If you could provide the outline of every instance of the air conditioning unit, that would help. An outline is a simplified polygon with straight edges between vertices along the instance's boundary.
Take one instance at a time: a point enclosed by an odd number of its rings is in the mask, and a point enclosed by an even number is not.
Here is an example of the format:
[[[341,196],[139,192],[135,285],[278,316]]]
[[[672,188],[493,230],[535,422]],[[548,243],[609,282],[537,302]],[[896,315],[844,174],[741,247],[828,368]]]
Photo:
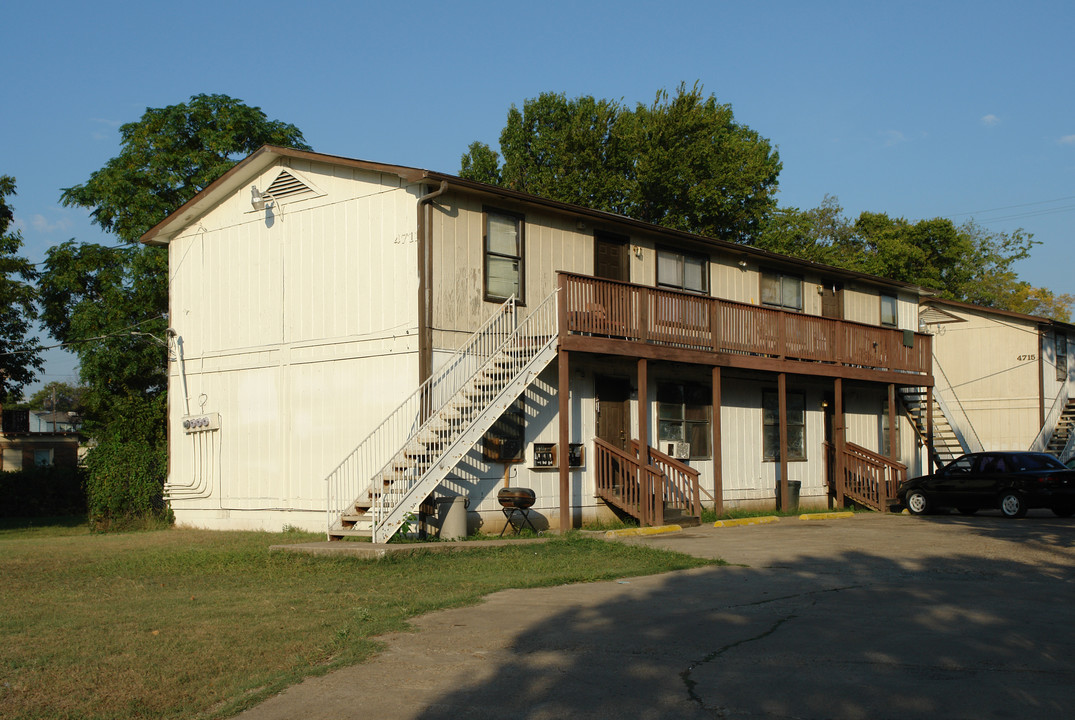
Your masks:
[[[671,443],[667,443],[667,449],[666,454],[676,459],[687,460],[690,458],[690,443],[684,442],[673,442]]]

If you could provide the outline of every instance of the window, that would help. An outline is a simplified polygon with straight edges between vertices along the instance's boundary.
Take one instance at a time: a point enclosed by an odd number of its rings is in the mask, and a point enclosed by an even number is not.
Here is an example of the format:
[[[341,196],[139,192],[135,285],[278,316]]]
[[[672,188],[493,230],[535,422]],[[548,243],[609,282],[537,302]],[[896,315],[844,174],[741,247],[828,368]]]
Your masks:
[[[898,325],[897,302],[897,298],[889,295],[882,295],[880,298],[880,321],[882,325],[894,327]]]
[[[802,278],[771,271],[763,271],[761,275],[761,304],[797,311],[802,311]]]
[[[1061,333],[1056,333],[1055,339],[1056,353],[1056,380],[1061,381],[1066,381],[1068,373],[1068,363],[1067,340],[1066,335]]]
[[[690,444],[689,459],[705,459],[710,457],[710,437],[711,390],[707,387],[693,384],[679,383],[663,383],[658,385],[658,450],[667,451],[667,443],[686,442]]]
[[[54,463],[54,449],[36,449],[34,452],[34,465],[37,467],[52,467]]]
[[[900,427],[899,416],[897,412],[895,425],[896,449],[895,455],[891,455],[889,443],[889,413],[888,402],[886,398],[882,404],[880,428],[881,435],[880,442],[880,454],[900,461],[901,450],[902,444],[900,440]]]
[[[484,244],[485,263],[484,267],[485,283],[485,300],[502,301],[514,295],[521,304],[523,300],[523,216],[487,209],[485,213]]]
[[[693,292],[708,293],[708,260],[705,256],[692,255],[680,252],[665,250],[657,250],[657,286],[666,287]]]
[[[805,446],[805,394],[800,392],[788,392],[786,396],[787,414],[788,461],[806,460]],[[780,460],[779,399],[777,391],[763,391],[763,446],[764,460],[775,461]]]

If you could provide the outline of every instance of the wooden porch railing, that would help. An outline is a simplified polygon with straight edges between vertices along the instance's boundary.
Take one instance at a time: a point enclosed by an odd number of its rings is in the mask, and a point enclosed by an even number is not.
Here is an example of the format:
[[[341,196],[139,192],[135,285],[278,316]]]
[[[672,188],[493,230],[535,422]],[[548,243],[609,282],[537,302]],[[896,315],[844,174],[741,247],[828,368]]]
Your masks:
[[[648,447],[649,462],[661,471],[665,481],[663,485],[663,502],[666,507],[676,509],[684,515],[700,519],[701,511],[699,472],[687,465],[652,447]],[[640,445],[638,440],[631,440],[629,446],[635,457],[638,458]]]
[[[591,335],[680,348],[755,355],[924,374],[931,373],[931,335],[821,317],[721,299],[568,273],[560,273],[562,312],[567,333]]]
[[[664,477],[659,469],[652,465],[641,465],[637,457],[596,437],[594,443],[595,475],[598,496],[608,503],[637,518],[642,526],[663,524],[663,503],[655,502],[656,490],[662,490]]]
[[[852,443],[845,443],[843,452],[842,473],[836,473],[835,446],[830,443],[825,443],[826,453],[829,463],[827,475],[835,485],[832,490],[837,494],[870,508],[886,513],[895,499],[899,484],[906,479],[907,466]]]

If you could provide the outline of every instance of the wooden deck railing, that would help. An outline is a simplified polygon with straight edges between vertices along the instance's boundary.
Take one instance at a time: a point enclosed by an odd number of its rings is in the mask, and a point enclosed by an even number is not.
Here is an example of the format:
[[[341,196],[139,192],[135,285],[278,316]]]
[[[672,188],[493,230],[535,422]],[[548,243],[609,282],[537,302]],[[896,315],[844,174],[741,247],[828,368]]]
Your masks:
[[[649,462],[661,471],[664,477],[663,490],[663,502],[666,507],[676,509],[684,515],[700,519],[701,511],[699,472],[687,465],[652,447],[648,447]],[[629,446],[634,456],[638,458],[640,443],[636,440],[631,440]]]
[[[642,466],[637,457],[595,437],[594,444],[595,472],[597,495],[610,504],[637,518],[642,526],[663,524],[663,503],[655,502],[658,491],[663,492],[664,477],[659,469],[651,465]]]
[[[560,273],[563,332],[604,337],[680,348],[755,355],[867,368],[926,374],[931,372],[931,336],[924,334],[840,320],[685,293],[567,273]]]
[[[899,484],[906,479],[907,466],[854,444],[845,442],[842,461],[842,474],[835,471],[835,447],[829,443],[825,443],[827,457],[830,464],[827,474],[837,486],[833,488],[838,497],[842,496],[870,508],[883,512],[887,512],[895,499]]]

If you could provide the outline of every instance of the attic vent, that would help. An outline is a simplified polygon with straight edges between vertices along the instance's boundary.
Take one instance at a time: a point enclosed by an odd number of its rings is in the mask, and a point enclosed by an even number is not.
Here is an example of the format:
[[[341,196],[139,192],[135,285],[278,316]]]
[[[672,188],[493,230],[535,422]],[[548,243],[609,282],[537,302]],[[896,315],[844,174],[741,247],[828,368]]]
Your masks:
[[[268,188],[265,194],[279,200],[281,200],[315,192],[315,191],[284,169],[276,178]]]

